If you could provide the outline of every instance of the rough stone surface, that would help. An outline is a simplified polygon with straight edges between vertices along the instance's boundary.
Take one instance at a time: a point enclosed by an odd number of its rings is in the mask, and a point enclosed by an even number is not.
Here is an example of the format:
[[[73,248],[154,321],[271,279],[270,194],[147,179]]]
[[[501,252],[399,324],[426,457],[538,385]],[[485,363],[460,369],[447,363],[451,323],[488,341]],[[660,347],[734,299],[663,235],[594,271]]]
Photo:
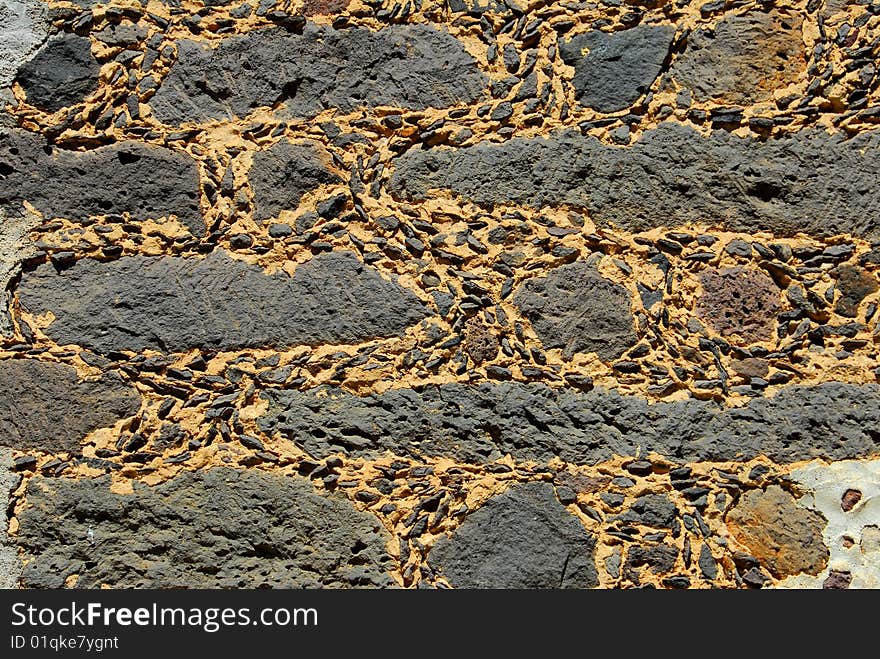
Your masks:
[[[828,562],[829,552],[822,539],[822,533],[827,521],[820,513],[798,506],[793,496],[775,484],[763,490],[753,490],[746,492],[726,516],[727,525],[735,539],[749,550],[773,576],[779,578],[806,572],[814,575],[821,571]]]
[[[305,0],[303,7],[303,11],[306,16],[325,15],[333,15],[344,11],[350,3],[350,0]]]
[[[388,189],[399,198],[423,200],[431,188],[447,189],[478,204],[519,203],[533,207],[568,205],[587,208],[596,221],[635,232],[675,223],[702,222],[742,231],[772,230],[779,235],[792,235],[800,231],[822,236],[846,233],[880,239],[880,228],[872,218],[873,209],[880,207],[880,192],[869,174],[880,167],[880,131],[869,131],[851,139],[808,128],[790,136],[762,141],[717,130],[705,138],[691,128],[670,122],[647,130],[632,146],[607,146],[595,138],[564,130],[547,137],[511,139],[502,144],[482,142],[470,147],[412,150],[398,157]]]
[[[514,301],[526,318],[530,320],[545,348],[562,348],[564,358],[570,358],[577,352],[596,352],[601,359],[608,361],[618,357],[637,340],[633,327],[630,296],[625,288],[602,277],[595,269],[582,261],[557,267],[545,277],[538,277],[528,280],[514,296]]]
[[[613,112],[627,108],[644,95],[660,72],[669,50],[675,30],[673,26],[640,25],[633,28],[612,33],[593,31],[578,35],[569,40],[560,43],[559,52],[565,63],[573,66],[575,70],[573,81],[578,101],[601,112]]]
[[[5,0],[0,7],[0,89],[10,85],[18,68],[47,38],[49,31],[46,5],[39,0]]]
[[[198,188],[198,171],[195,163],[188,155],[165,148],[129,141],[84,152],[76,152],[48,146],[40,137],[21,130],[0,131],[0,204],[28,202],[47,218],[62,217],[76,221],[111,213],[127,213],[135,220],[154,219],[174,215],[195,234],[204,234],[205,226],[200,207]]]
[[[81,379],[74,368],[66,365],[30,359],[7,359],[0,362],[0,445],[22,450],[31,449],[78,452],[80,440],[93,430],[114,424],[118,420],[132,415],[139,409],[141,398],[135,389],[124,383],[119,375],[110,371],[97,379]]]
[[[485,78],[463,46],[448,33],[423,25],[392,26],[376,31],[355,27],[339,30],[308,23],[300,35],[275,27],[225,39],[214,50],[199,43],[185,40],[178,43],[178,59],[150,103],[158,120],[170,124],[245,116],[258,107],[284,105],[291,116],[312,116],[329,106],[347,113],[361,107],[392,106],[409,109],[445,107],[478,99],[485,86]]]
[[[746,344],[771,339],[775,334],[776,316],[780,309],[780,291],[768,276],[759,271],[740,267],[727,268],[711,268],[701,272],[699,278],[703,291],[697,302],[697,313],[702,317],[720,334]]]
[[[232,259],[225,251],[217,250],[205,258],[132,256],[105,263],[86,258],[59,272],[48,263],[24,274],[17,292],[23,307],[36,314],[52,311],[56,319],[44,331],[60,344],[74,343],[102,352],[114,350],[139,350],[181,351],[195,347],[229,349],[248,347],[277,347],[331,343],[355,343],[374,338],[399,335],[428,314],[414,293],[382,278],[375,269],[365,265],[351,252],[324,253],[299,266],[292,277],[283,271],[268,275],[262,268]]]
[[[664,495],[653,494],[642,496],[635,500],[628,510],[616,518],[620,521],[661,528],[672,528],[677,515],[677,507]]]
[[[639,572],[644,568],[655,574],[660,574],[672,570],[678,557],[678,549],[673,545],[661,543],[653,546],[633,546],[628,550],[624,571],[630,579],[636,583],[640,583]]]
[[[504,382],[470,386],[456,383],[425,387],[421,392],[400,388],[361,397],[329,385],[303,391],[266,389],[262,394],[270,407],[258,423],[267,433],[279,432],[316,457],[326,457],[338,452],[359,456],[380,456],[387,450],[411,456],[444,456],[475,463],[487,463],[510,453],[517,460],[550,461],[554,456],[576,464],[596,463],[614,456],[635,455],[636,447],[682,461],[747,460],[763,454],[778,462],[787,463],[814,458],[841,459],[880,454],[880,385],[855,385],[827,383],[812,387],[788,386],[773,397],[753,399],[744,408],[724,408],[710,401],[695,400],[648,404],[645,398],[599,389],[588,392],[551,389],[545,385]]]
[[[878,282],[876,277],[862,268],[849,265],[842,265],[836,269],[837,283],[841,296],[835,307],[836,312],[847,317],[853,318],[857,316],[860,303],[867,296],[878,290]]]
[[[18,542],[29,560],[22,576],[24,587],[61,588],[67,578],[77,574],[76,587],[96,588],[102,585],[124,588],[328,587],[333,588],[391,586],[391,560],[384,547],[388,537],[376,518],[358,511],[340,496],[323,497],[315,493],[308,479],[218,467],[198,473],[186,472],[152,488],[135,481],[133,494],[111,493],[109,477],[76,480],[35,478],[29,482],[26,508],[20,515]]]
[[[17,588],[21,569],[21,565],[16,549],[7,535],[8,525],[7,515],[3,513],[0,517],[0,589]],[[19,476],[11,471],[13,463],[11,450],[0,447],[0,503],[4,512],[8,509],[11,491],[17,487],[20,480]]]
[[[42,109],[54,112],[64,107],[80,102],[97,89],[100,66],[91,51],[91,41],[86,37],[65,33],[52,37],[40,48],[32,58],[20,66],[15,79],[26,93],[27,102]]]
[[[324,184],[337,183],[342,180],[329,169],[330,156],[317,142],[304,142],[293,144],[283,139],[267,150],[256,153],[248,176],[254,195],[254,218],[260,221],[276,217],[281,210],[295,210],[305,194]]]
[[[499,347],[497,338],[479,318],[475,317],[468,320],[465,324],[464,335],[464,339],[467,351],[476,364],[480,364],[486,361],[491,361],[497,356]]]
[[[674,60],[669,76],[680,85],[690,90],[696,99],[736,104],[749,104],[770,98],[775,90],[796,81],[806,66],[800,17],[777,11],[756,11],[741,15],[727,16],[713,26],[695,29],[688,37],[686,50]]]
[[[545,483],[516,484],[502,494],[492,498],[464,520],[451,537],[441,537],[430,552],[429,561],[455,588],[589,588],[598,585],[593,555],[595,540],[573,516],[555,498],[552,486]]]

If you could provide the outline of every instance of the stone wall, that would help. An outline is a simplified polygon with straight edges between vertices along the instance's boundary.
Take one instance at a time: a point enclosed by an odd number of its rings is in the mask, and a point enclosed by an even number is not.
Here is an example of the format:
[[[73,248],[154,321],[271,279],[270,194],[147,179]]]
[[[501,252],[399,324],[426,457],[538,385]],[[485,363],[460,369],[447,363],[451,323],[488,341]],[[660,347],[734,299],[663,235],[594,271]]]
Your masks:
[[[547,2],[536,0],[73,0],[1,0],[0,5],[0,449],[3,491],[9,494],[0,557],[2,585],[25,587],[328,587],[723,588],[880,586],[880,292],[880,131],[880,5],[876,0]]]

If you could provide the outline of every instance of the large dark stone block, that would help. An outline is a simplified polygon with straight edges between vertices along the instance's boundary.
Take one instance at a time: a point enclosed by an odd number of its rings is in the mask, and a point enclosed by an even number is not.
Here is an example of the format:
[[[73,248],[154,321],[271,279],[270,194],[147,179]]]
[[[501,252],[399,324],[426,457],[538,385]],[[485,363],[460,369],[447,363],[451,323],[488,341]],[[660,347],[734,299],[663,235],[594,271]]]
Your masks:
[[[133,220],[155,219],[175,215],[193,234],[204,234],[205,225],[200,206],[198,167],[189,155],[162,147],[127,141],[82,152],[63,149],[48,145],[41,137],[22,130],[0,131],[0,204],[28,202],[47,218],[64,218],[76,221],[109,214],[129,214]]]
[[[124,382],[118,374],[110,372],[97,379],[81,379],[72,366],[31,359],[5,359],[0,362],[0,444],[23,450],[36,449],[51,452],[69,451],[78,452],[80,441],[91,431],[114,424],[118,420],[135,414],[140,407],[141,397],[135,389]]]
[[[205,258],[131,256],[107,263],[86,259],[58,272],[50,263],[24,273],[17,292],[23,307],[34,313],[52,312],[56,318],[44,331],[60,344],[73,343],[102,352],[124,350],[181,351],[196,347],[228,350],[246,347],[283,347],[332,343],[357,343],[374,338],[400,335],[428,314],[421,301],[410,291],[381,277],[377,270],[364,264],[351,252],[324,253],[297,267],[293,277],[282,271],[269,275],[260,267],[233,259],[219,249]]]
[[[342,496],[319,496],[306,478],[216,467],[202,472],[185,472],[153,488],[134,480],[132,494],[110,492],[110,477],[71,479],[33,478],[28,484],[17,539],[27,559],[21,585],[36,588],[61,588],[75,574],[77,588],[96,588],[104,585],[119,588],[222,588],[385,587],[394,585],[388,572],[394,565],[385,548],[388,536],[376,518],[353,508]]]
[[[296,117],[310,117],[330,106],[347,113],[361,107],[390,106],[407,109],[450,106],[476,100],[485,89],[486,79],[460,42],[447,33],[425,25],[390,26],[376,31],[357,27],[340,30],[308,23],[300,34],[279,28],[269,28],[226,38],[214,49],[201,43],[185,40],[178,42],[178,59],[150,103],[157,118],[164,123],[177,124],[246,116],[256,108],[264,106],[284,106],[286,113]]]
[[[516,203],[534,207],[570,205],[587,209],[597,222],[636,232],[697,222],[745,232],[770,231],[783,237],[803,232],[820,237],[849,233],[873,239],[880,238],[880,227],[873,217],[880,204],[880,187],[875,185],[873,172],[880,168],[880,131],[869,131],[851,139],[809,128],[788,136],[764,140],[715,130],[706,138],[691,128],[670,122],[646,131],[632,146],[609,146],[592,137],[569,130],[538,138],[515,138],[501,144],[485,142],[470,147],[412,150],[397,158],[388,189],[401,199],[424,200],[431,189],[445,189],[481,205]]]
[[[575,464],[594,464],[619,456],[653,451],[679,462],[745,460],[764,455],[781,464],[811,459],[849,459],[880,454],[880,385],[825,383],[815,386],[789,386],[772,397],[753,399],[742,408],[732,408],[699,399],[649,404],[644,397],[600,389],[587,392],[552,388],[536,383],[503,382],[468,385],[457,383],[427,386],[420,391],[402,388],[362,397],[339,388],[326,386],[304,391],[267,389],[262,394],[270,406],[258,423],[265,432],[282,434],[315,457],[326,457],[335,453],[378,458],[387,450],[400,455],[446,457],[478,464],[492,462],[510,453],[516,460],[546,462],[556,457]]]

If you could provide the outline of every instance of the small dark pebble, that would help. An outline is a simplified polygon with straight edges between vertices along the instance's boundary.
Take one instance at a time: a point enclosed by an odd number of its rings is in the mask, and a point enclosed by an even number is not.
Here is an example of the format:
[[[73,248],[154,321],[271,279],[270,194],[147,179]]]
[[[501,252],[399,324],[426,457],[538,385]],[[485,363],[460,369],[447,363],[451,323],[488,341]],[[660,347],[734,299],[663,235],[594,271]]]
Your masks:
[[[645,476],[652,472],[652,463],[645,460],[638,460],[625,464],[624,467],[629,473],[639,476]],[[683,468],[688,470],[688,476],[691,471],[687,468]]]
[[[690,585],[690,579],[684,575],[676,575],[662,579],[663,585],[669,588],[680,589],[687,589]]]
[[[37,460],[35,456],[26,455],[15,458],[13,462],[13,469],[16,471],[31,471],[35,469],[37,465]]]
[[[255,437],[248,435],[240,435],[239,438],[240,443],[247,448],[259,451],[264,451],[265,448],[261,441]]]

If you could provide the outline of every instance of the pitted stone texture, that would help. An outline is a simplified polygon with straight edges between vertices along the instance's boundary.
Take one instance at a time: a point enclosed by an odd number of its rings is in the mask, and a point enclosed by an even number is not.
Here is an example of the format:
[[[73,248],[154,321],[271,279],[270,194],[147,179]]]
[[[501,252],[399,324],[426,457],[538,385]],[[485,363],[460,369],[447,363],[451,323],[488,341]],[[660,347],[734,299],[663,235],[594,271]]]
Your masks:
[[[12,451],[0,446],[0,503],[3,513],[0,517],[0,589],[8,589],[17,588],[22,566],[16,549],[7,535],[8,521],[5,512],[9,508],[11,491],[18,487],[20,477],[11,470],[13,465]]]
[[[391,26],[375,31],[354,26],[340,30],[308,23],[300,35],[274,27],[226,38],[214,49],[199,43],[186,40],[178,42],[178,59],[150,103],[157,118],[164,123],[175,124],[241,117],[262,106],[284,106],[291,117],[310,117],[331,106],[347,113],[363,107],[389,106],[416,110],[431,107],[446,107],[475,100],[482,94],[486,80],[460,42],[449,34],[425,25]]]
[[[792,495],[776,485],[771,485],[764,490],[752,490],[745,493],[726,516],[726,523],[733,537],[763,564],[775,578],[781,578],[801,573],[818,574],[828,562],[829,551],[823,542],[822,533],[827,521],[820,513],[798,506]]]
[[[878,291],[878,282],[876,277],[869,272],[860,267],[848,265],[842,265],[835,270],[836,282],[841,295],[835,307],[836,312],[847,317],[854,318],[858,315],[859,306],[866,296]]]
[[[350,3],[350,0],[305,0],[303,4],[303,12],[306,16],[325,15],[334,15],[344,11]]]
[[[640,25],[631,29],[610,33],[596,30],[575,36],[571,40],[560,42],[559,53],[565,63],[573,66],[575,70],[573,83],[579,102],[602,112],[614,112],[629,107],[645,94],[658,75],[668,54],[675,30],[673,26]]]
[[[697,311],[721,336],[737,338],[739,343],[747,344],[770,339],[775,335],[776,316],[780,309],[780,291],[768,276],[758,271],[741,267],[727,268],[711,268],[701,272],[699,278],[703,291],[698,301]]]
[[[49,32],[49,24],[46,5],[40,0],[5,0],[0,6],[0,89],[10,85],[19,66],[45,41]]]
[[[48,146],[40,137],[22,130],[0,131],[0,204],[26,201],[47,218],[61,217],[76,221],[113,213],[128,213],[133,220],[155,219],[174,215],[195,234],[203,234],[206,227],[200,210],[198,169],[195,163],[187,154],[160,147],[128,141],[83,152],[76,152]]]
[[[108,263],[85,259],[59,272],[49,263],[23,274],[18,293],[22,306],[33,313],[53,312],[55,319],[44,331],[61,345],[74,343],[100,352],[149,349],[174,352],[195,348],[233,349],[248,347],[283,347],[337,343],[359,343],[369,339],[399,335],[428,314],[414,293],[382,278],[374,268],[365,265],[351,252],[324,253],[297,267],[293,277],[282,271],[269,275],[260,267],[232,259],[226,252],[217,249],[205,258],[129,256]]]
[[[713,26],[695,29],[688,37],[686,50],[673,61],[669,76],[680,85],[691,90],[696,100],[748,105],[771,98],[774,91],[798,80],[806,65],[800,16],[775,11],[765,12],[755,11],[743,15],[727,16]]]
[[[562,348],[564,358],[569,359],[577,352],[596,352],[601,359],[608,361],[615,359],[636,342],[631,311],[631,297],[625,288],[602,277],[593,267],[582,261],[552,269],[547,276],[529,279],[514,296],[515,303],[534,328],[545,348]]]
[[[423,201],[431,189],[445,189],[479,204],[519,203],[533,207],[569,205],[586,208],[595,221],[634,232],[675,224],[703,223],[751,233],[767,229],[783,237],[801,232],[821,237],[847,233],[880,240],[880,227],[873,219],[874,210],[880,206],[880,190],[870,174],[880,168],[880,131],[869,131],[850,139],[809,128],[789,136],[763,141],[716,130],[705,138],[690,127],[668,122],[646,132],[631,146],[608,146],[593,137],[565,129],[548,137],[511,139],[501,144],[482,142],[470,147],[411,150],[396,159],[394,172],[387,187],[396,197]]]
[[[782,464],[814,458],[839,459],[880,455],[880,385],[821,384],[814,387],[790,386],[771,397],[753,399],[742,408],[725,408],[712,401],[691,400],[650,404],[643,398],[600,389],[587,392],[551,388],[537,383],[498,382],[473,385],[454,383],[428,386],[421,390],[397,389],[361,397],[336,387],[322,386],[306,391],[267,389],[260,393],[270,406],[258,423],[269,434],[280,433],[313,456],[323,458],[338,453],[367,458],[381,457],[386,451],[416,457],[445,457],[476,464],[490,463],[508,454],[518,461],[548,462],[555,457],[574,464],[595,464],[614,457],[654,451],[679,462],[748,460],[763,454]]]
[[[384,587],[394,585],[387,571],[394,566],[384,547],[388,536],[375,517],[356,510],[342,496],[319,496],[304,478],[216,467],[202,472],[185,472],[153,488],[133,480],[133,494],[111,493],[109,477],[79,480],[34,478],[28,484],[23,511],[19,515],[18,541],[28,560],[22,578],[24,587],[61,588],[69,576],[78,575],[77,588],[96,588],[104,585],[120,588],[223,588]]]
[[[489,500],[465,519],[452,536],[440,538],[429,554],[428,561],[454,588],[469,588],[590,588],[598,585],[594,556],[595,538],[556,500],[552,486],[546,483],[533,482],[514,485],[505,492]]]
[[[331,156],[315,141],[305,141],[292,144],[286,140],[282,140],[266,150],[255,154],[248,178],[254,194],[254,218],[261,221],[278,216],[281,210],[294,210],[298,207],[303,195],[325,184],[337,183],[342,180],[329,169]]]
[[[36,449],[50,452],[71,451],[78,452],[81,440],[93,430],[110,425],[137,412],[142,398],[134,388],[126,384],[118,374],[110,371],[97,379],[81,379],[74,368],[66,365],[30,359],[5,359],[0,362],[0,444],[21,450]]]
[[[655,545],[642,546],[638,545],[632,546],[628,549],[624,572],[628,578],[638,585],[640,581],[640,574],[642,569],[646,569],[655,574],[661,574],[668,573],[674,568],[679,552],[674,545],[661,542]]]
[[[665,494],[650,494],[642,496],[635,500],[628,510],[615,518],[616,520],[659,528],[673,528],[678,512],[676,507]]]
[[[82,101],[97,89],[100,70],[100,66],[91,51],[91,43],[88,38],[72,34],[60,34],[50,39],[36,53],[32,58],[19,67],[16,78],[27,96],[27,102],[42,109],[53,112]]]
[[[482,320],[475,316],[466,321],[464,329],[464,341],[466,350],[476,364],[481,364],[486,361],[491,361],[496,357],[499,349],[499,344],[497,336],[491,332]]]

